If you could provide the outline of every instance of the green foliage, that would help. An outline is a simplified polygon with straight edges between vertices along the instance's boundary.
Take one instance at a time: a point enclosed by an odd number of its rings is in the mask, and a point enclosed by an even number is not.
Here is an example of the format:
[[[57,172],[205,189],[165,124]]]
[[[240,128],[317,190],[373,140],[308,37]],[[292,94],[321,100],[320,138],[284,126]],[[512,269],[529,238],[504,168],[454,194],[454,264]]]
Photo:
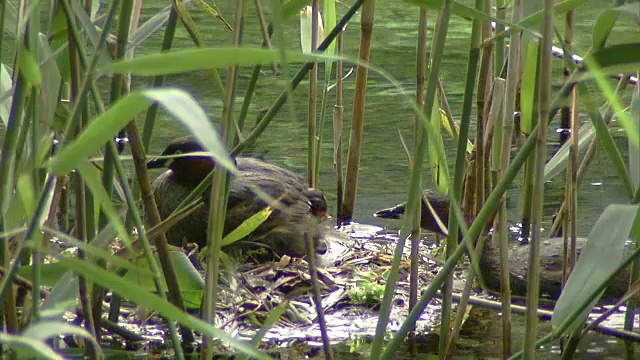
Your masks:
[[[55,321],[57,322],[42,322],[34,324],[26,328],[19,336],[5,333],[0,333],[0,343],[7,345],[14,350],[20,358],[26,358],[35,357],[33,358],[60,360],[65,358],[56,352],[44,341],[64,335],[73,335],[81,337],[91,342],[98,355],[101,356],[102,352],[98,344],[88,331],[80,327],[71,325],[66,322]]]
[[[187,256],[182,251],[171,251],[170,253],[172,258],[184,297],[185,303],[189,309],[200,309],[204,286],[204,280]],[[142,289],[149,291],[156,291],[154,275],[148,271],[149,267],[148,262],[145,258],[141,258],[134,262],[136,267],[128,272],[124,277],[124,279],[138,285]]]
[[[248,218],[239,226],[230,233],[223,238],[221,246],[229,245],[244,238],[250,234],[263,223],[266,221],[273,211],[272,207],[267,207]]]
[[[115,73],[129,73],[140,76],[150,76],[182,73],[197,70],[227,68],[231,66],[244,66],[277,63],[281,61],[280,53],[275,50],[245,47],[243,48],[225,47],[193,49],[175,51],[170,53],[143,55],[130,60],[125,60],[102,67],[100,71],[106,74]],[[302,63],[316,59],[323,59],[323,55],[302,54],[296,51],[287,51],[287,57],[289,61]]]
[[[225,150],[216,131],[208,121],[207,117],[196,102],[187,92],[177,89],[168,88],[159,90],[146,90],[128,94],[116,103],[108,110],[93,121],[74,141],[50,161],[50,168],[59,175],[69,172],[81,161],[96,152],[98,148],[114,136],[134,117],[153,103],[157,102],[167,109],[171,114],[184,123],[211,153],[216,162],[228,170],[233,172],[235,168],[228,154]]]
[[[325,77],[322,110],[324,116],[334,60],[343,60],[367,69],[400,95],[394,99],[413,111],[425,129],[428,154],[419,153],[418,162],[427,154],[432,167],[433,181],[443,194],[461,181],[466,163],[462,160],[451,177],[440,126],[451,132],[439,108],[434,83],[446,52],[448,18],[436,24],[428,103],[427,111],[413,100],[411,86],[404,86],[385,70],[387,59],[372,57],[367,64],[351,55],[335,56],[335,44],[331,44],[324,53],[304,54],[286,42],[283,33],[308,0],[270,1],[267,22],[275,24],[274,49],[227,43],[241,29],[223,33],[215,47],[206,43],[200,21],[224,20],[220,11],[200,0],[194,3],[178,1],[152,15],[136,29],[120,30],[133,22],[120,7],[108,9],[96,0],[88,10],[79,1],[57,2],[46,19],[40,19],[46,4],[36,2],[18,11],[12,2],[3,2],[1,38],[5,40],[0,68],[0,116],[2,127],[0,171],[0,264],[5,270],[0,285],[0,298],[8,314],[20,314],[13,325],[11,316],[5,316],[5,329],[18,329],[18,333],[0,333],[0,342],[16,350],[19,357],[63,358],[44,341],[65,333],[89,339],[100,353],[97,341],[83,328],[60,321],[66,311],[75,310],[81,276],[87,280],[89,294],[95,283],[141,306],[159,312],[171,328],[175,322],[225,342],[249,358],[268,358],[256,349],[263,335],[287,309],[287,302],[275,308],[251,344],[238,340],[210,323],[194,317],[165,299],[167,285],[173,295],[181,293],[187,308],[198,309],[207,288],[202,277],[182,252],[153,253],[144,233],[138,193],[132,185],[149,178],[140,167],[145,153],[133,153],[133,166],[111,148],[112,139],[126,127],[133,145],[139,145],[135,132],[140,113],[147,112],[146,124],[152,124],[157,108],[194,136],[204,145],[207,155],[231,174],[237,172],[228,146],[234,145],[234,155],[246,146],[243,132],[237,134],[239,144],[226,143],[217,124],[198,101],[200,93],[162,85],[162,76],[203,71],[212,88],[212,103],[225,103],[221,118],[232,119],[224,130],[234,135],[236,88],[225,88],[218,69],[235,68],[242,80],[243,67],[278,63],[285,68],[273,87],[283,92],[247,139],[254,142],[306,75],[305,68],[282,87],[278,81],[290,77],[287,67],[324,61]],[[580,155],[592,141],[598,141],[630,198],[640,196],[620,147],[600,106],[606,103],[632,150],[640,147],[637,85],[631,110],[610,83],[610,76],[636,72],[640,66],[639,42],[618,43],[613,35],[624,19],[640,24],[640,3],[634,2],[604,10],[592,25],[592,46],[566,82],[577,82],[579,112],[587,114],[591,122],[577,133]],[[608,278],[629,258],[622,260],[621,246],[631,231],[638,205],[611,205],[603,211],[556,307],[553,320],[556,336],[579,328]],[[523,131],[533,138],[540,120],[537,90],[539,83],[539,29],[544,13],[538,4],[529,3],[532,12],[514,24],[460,2],[439,0],[407,0],[413,4],[474,21],[477,26],[491,19],[510,29],[481,40],[476,30],[471,37],[464,109],[454,109],[467,128],[474,112],[471,100],[478,93],[476,72],[481,48],[520,30],[525,40],[520,94]],[[393,268],[383,280],[372,272],[356,274],[355,287],[347,293],[353,304],[383,305],[377,345],[371,357],[379,356],[402,250],[399,246]],[[535,139],[530,138],[517,152],[502,181],[487,183],[486,203],[480,205],[465,239],[469,241],[485,228],[507,188],[512,187],[522,165],[535,149]],[[383,354],[389,357],[467,250],[463,244],[453,252]],[[19,312],[9,290],[17,274],[36,285],[53,288],[41,304],[39,297]],[[131,261],[105,250],[116,236],[129,248],[136,229],[146,256]],[[265,207],[224,238],[221,245],[229,245],[247,236],[268,218],[272,210]],[[570,149],[565,144],[545,166],[545,180],[551,180],[566,171]],[[326,0],[323,4],[324,27],[327,32],[339,22],[340,3]],[[190,42],[171,49],[175,32],[164,25],[178,18]],[[564,0],[554,5],[556,16],[590,4],[587,0]],[[145,43],[157,40],[157,32],[165,31],[164,50],[134,54]],[[84,257],[63,253],[48,245],[51,236],[82,251]],[[413,171],[411,201],[416,201],[423,174]],[[551,108],[567,104],[568,91],[563,87],[552,104],[542,104]],[[461,140],[459,159],[465,160],[472,147],[464,135]],[[75,227],[58,229],[57,218],[72,215]],[[128,91],[147,87],[145,76],[154,76],[154,89]],[[106,89],[107,76],[118,75],[112,89]],[[178,284],[169,284],[174,266]],[[161,272],[156,264],[170,258]],[[62,189],[67,175],[73,180]],[[257,186],[254,193],[267,199]],[[463,215],[456,203],[455,215]],[[40,33],[40,23],[49,27]],[[373,36],[374,47],[381,40]],[[123,277],[114,272],[127,270]],[[144,133],[153,133],[153,124]]]
[[[522,81],[521,100],[521,127],[523,132],[530,135],[532,134],[532,130],[536,123],[535,114],[536,114],[535,103],[537,76],[536,68],[538,67],[538,44],[533,41],[528,43],[526,54],[527,54],[524,66],[524,73]]]
[[[377,283],[379,276],[372,272],[359,272],[355,274],[355,287],[348,290],[347,294],[350,300],[354,304],[371,306],[369,305],[379,305],[382,300],[384,293],[385,285]]]
[[[609,9],[602,12],[598,17],[593,27],[592,38],[593,50],[597,52],[603,49],[620,15],[630,15],[636,23],[640,24],[640,3],[636,2],[630,2],[630,3]]]
[[[596,294],[600,294],[603,287],[621,267],[621,261],[623,257],[624,247],[640,209],[639,205],[626,205],[614,204],[607,207],[594,225],[589,235],[587,243],[581,251],[580,257],[571,274],[554,309],[552,323],[556,328],[563,326],[565,331],[570,333],[580,328],[599,298]],[[576,314],[576,309],[583,308],[582,312]],[[570,322],[570,326],[566,326],[565,322]],[[589,304],[585,308],[584,304]]]
[[[446,120],[442,114],[437,99],[434,99],[434,104],[431,115],[430,125],[434,135],[428,143],[430,150],[428,153],[431,166],[431,171],[433,178],[433,183],[439,192],[443,194],[447,194],[449,190],[450,185],[448,181],[450,177],[449,172],[449,168],[446,157],[444,158],[444,162],[440,162],[438,155],[438,148],[444,148],[444,145],[441,130]]]

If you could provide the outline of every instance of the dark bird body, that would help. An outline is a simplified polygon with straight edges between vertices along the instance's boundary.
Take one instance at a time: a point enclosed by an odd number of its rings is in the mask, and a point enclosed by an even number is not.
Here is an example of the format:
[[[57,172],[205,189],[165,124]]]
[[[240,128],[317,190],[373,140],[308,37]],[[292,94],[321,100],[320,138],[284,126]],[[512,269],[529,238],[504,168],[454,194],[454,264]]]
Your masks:
[[[431,213],[427,204],[424,200],[424,198],[428,199],[429,203],[440,219],[445,229],[448,228],[448,224],[450,204],[449,198],[433,190],[428,189],[423,192],[423,198],[421,202],[421,228],[436,233],[443,235],[447,235],[442,230]],[[374,216],[382,218],[393,219],[400,219],[400,216],[404,214],[405,210],[405,203],[401,203],[393,207],[377,211]],[[467,223],[470,223],[468,216],[467,218]]]
[[[274,199],[278,201],[268,219],[241,242],[261,243],[272,249],[275,253],[296,256],[306,255],[305,232],[313,240],[317,251],[324,252],[327,245],[321,240],[323,229],[327,226],[322,222],[327,216],[327,206],[325,198],[320,190],[308,188],[303,178],[293,172],[258,159],[247,157],[237,157],[236,162],[239,174],[231,177],[229,184],[229,195],[223,233],[225,235],[234,230],[250,217],[270,205],[253,192],[252,187],[257,187]],[[165,167],[170,168],[158,177],[152,185],[160,216],[165,220],[213,168],[214,164],[210,158],[197,156],[171,159],[153,160],[148,163],[149,168]],[[206,245],[206,237],[209,207],[205,205],[178,223],[167,232],[167,239],[172,245],[180,246],[187,242],[194,242],[201,246]],[[175,139],[162,154],[166,155],[203,151],[202,147],[192,137]],[[206,190],[203,197],[207,205],[211,190]]]
[[[543,239],[540,249],[540,294],[556,299],[560,296],[562,289],[562,256],[564,248],[563,238],[549,238]],[[519,296],[526,296],[529,254],[530,244],[518,244],[510,247],[509,252],[510,285],[513,294]],[[485,282],[489,289],[498,292],[500,291],[500,257],[498,248],[490,239],[485,242],[483,253],[480,258],[480,264]],[[628,286],[630,273],[628,266],[609,284],[603,295],[602,300],[619,299],[625,292]],[[427,198],[446,228],[447,224],[450,204],[448,197],[439,194],[432,190],[426,190],[422,195]],[[443,234],[423,200],[421,215],[421,227],[429,231]],[[399,219],[405,210],[405,204],[400,204],[393,207],[376,212],[375,216],[382,218]],[[583,238],[578,238],[577,247],[578,255],[587,240]],[[633,246],[625,246],[625,256],[631,253]],[[466,215],[466,220],[469,225],[472,220],[471,216]]]
[[[555,299],[559,298],[562,290],[562,256],[564,249],[563,237],[542,239],[540,246],[540,294]],[[524,297],[527,290],[530,244],[520,244],[510,247],[509,254],[510,286],[513,294]],[[488,239],[485,244],[485,248],[480,259],[480,263],[487,287],[497,292],[500,290],[500,257],[498,247],[492,244]],[[623,296],[629,285],[630,270],[627,266],[619,275],[610,282],[602,297],[602,300],[617,300]],[[577,238],[577,251],[579,255],[587,240],[586,238]],[[634,245],[628,242],[625,248],[625,257],[633,251]]]

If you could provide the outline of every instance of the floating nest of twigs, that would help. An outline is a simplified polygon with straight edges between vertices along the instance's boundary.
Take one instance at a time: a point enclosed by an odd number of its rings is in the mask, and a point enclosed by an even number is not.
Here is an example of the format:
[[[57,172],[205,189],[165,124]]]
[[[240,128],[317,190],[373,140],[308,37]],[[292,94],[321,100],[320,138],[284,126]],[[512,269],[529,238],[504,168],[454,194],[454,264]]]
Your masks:
[[[300,343],[311,349],[321,344],[321,337],[311,279],[307,260],[285,256],[276,261],[268,263],[243,263],[232,271],[223,271],[222,280],[219,286],[216,324],[226,332],[244,339],[251,339],[260,329],[270,313],[280,305],[285,304],[283,313],[263,337],[263,346],[270,349],[287,348]],[[345,229],[331,231],[328,240],[330,244],[328,252],[317,259],[318,277],[328,335],[333,343],[365,338],[374,335],[378,317],[378,311],[397,241],[397,233],[386,232],[380,227],[355,224]],[[408,313],[409,299],[409,266],[410,242],[406,241],[387,332],[397,330]],[[162,320],[154,316],[144,316],[131,310],[132,316],[123,316],[124,326],[133,328],[146,339],[158,343],[163,336],[168,340],[168,331],[163,328]],[[432,257],[434,242],[424,239],[420,242],[418,278],[419,289],[426,287],[440,268],[440,262]],[[439,324],[439,300],[434,300],[425,310],[416,325],[416,330],[420,333],[428,332]]]

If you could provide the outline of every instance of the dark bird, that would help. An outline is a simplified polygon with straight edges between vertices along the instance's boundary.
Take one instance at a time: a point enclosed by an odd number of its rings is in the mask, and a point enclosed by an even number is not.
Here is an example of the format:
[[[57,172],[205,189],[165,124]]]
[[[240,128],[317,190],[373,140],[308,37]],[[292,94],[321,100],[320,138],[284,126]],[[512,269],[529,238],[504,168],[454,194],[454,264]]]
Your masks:
[[[564,242],[562,237],[541,239],[540,250],[540,281],[539,286],[540,294],[555,299],[559,298],[563,288],[562,267],[563,260]],[[509,255],[510,288],[513,295],[526,297],[529,272],[528,267],[531,243],[510,246]],[[500,292],[500,260],[499,248],[490,240],[486,240],[483,253],[480,259],[480,265],[482,269],[485,282],[488,288]],[[616,300],[622,297],[629,286],[630,270],[629,265],[619,273],[608,285],[601,298],[602,301]],[[578,257],[587,242],[587,238],[577,238],[577,249]],[[628,241],[625,246],[624,256],[631,255],[636,245]]]
[[[556,299],[560,296],[562,289],[562,271],[563,237],[542,239],[540,250],[540,294]],[[526,296],[530,245],[515,241],[516,245],[510,246],[509,253],[510,286],[513,295]],[[489,238],[485,243],[483,251],[480,257],[480,264],[485,282],[489,289],[496,292],[500,292],[500,256],[498,246]],[[423,194],[428,200],[446,228],[447,227],[450,202],[448,197],[439,194],[432,190],[426,190]],[[608,300],[620,298],[625,292],[628,286],[630,273],[628,266],[610,283],[603,295],[602,300]],[[427,210],[427,206],[423,198],[421,214],[421,227],[426,230],[444,235],[432,214]],[[381,218],[399,219],[405,212],[405,204],[400,204],[393,207],[378,211],[374,215]],[[578,255],[586,243],[586,238],[578,238],[577,247]],[[631,253],[633,246],[629,243],[625,250],[625,256]],[[464,218],[469,225],[473,221],[472,217],[467,214]]]
[[[446,236],[438,224],[438,223],[430,211],[425,199],[426,198],[436,214],[437,214],[445,229],[447,229],[448,225],[450,202],[447,196],[440,194],[433,190],[428,189],[423,192],[423,198],[421,202],[421,228],[436,233]],[[401,203],[393,207],[377,211],[374,216],[382,218],[393,219],[400,219],[400,216],[405,213],[405,203]],[[468,224],[470,224],[469,217],[465,215]]]
[[[303,256],[307,254],[305,238],[305,233],[313,239],[316,252],[325,253],[326,245],[322,239],[323,230],[328,225],[323,221],[328,217],[326,199],[320,190],[308,187],[302,177],[291,171],[252,157],[239,157],[235,159],[238,171],[237,175],[230,175],[229,194],[223,236],[228,234],[250,217],[270,205],[253,192],[252,187],[258,188],[277,201],[269,218],[240,243],[252,242],[265,245],[276,253],[294,256]],[[156,178],[152,186],[161,219],[167,218],[191,192],[213,169],[215,164],[211,158],[206,156],[186,156],[177,158],[152,160],[147,163],[148,168],[169,168],[165,172]],[[181,246],[186,242],[194,242],[201,246],[206,245],[206,237],[209,206],[204,206],[182,220],[169,230],[166,235],[170,244]],[[172,141],[161,155],[172,155],[206,151],[194,137],[182,137]],[[205,190],[203,197],[207,205],[210,195],[210,190]]]

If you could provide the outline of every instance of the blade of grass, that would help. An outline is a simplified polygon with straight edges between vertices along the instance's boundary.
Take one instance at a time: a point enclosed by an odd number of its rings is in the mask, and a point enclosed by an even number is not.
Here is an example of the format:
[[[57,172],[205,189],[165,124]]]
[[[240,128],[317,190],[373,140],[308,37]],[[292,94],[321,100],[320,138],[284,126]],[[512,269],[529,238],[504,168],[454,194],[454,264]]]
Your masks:
[[[76,164],[96,152],[100,145],[105,143],[122,128],[137,114],[141,112],[156,101],[179,120],[185,124],[211,153],[216,162],[229,171],[235,172],[235,166],[224,148],[216,131],[209,122],[206,115],[202,109],[188,93],[182,90],[169,88],[133,92],[120,99],[108,110],[92,121],[82,133],[49,162],[50,169],[59,175],[71,171]]]
[[[63,264],[66,268],[86,277],[93,279],[97,283],[103,286],[119,293],[128,299],[144,306],[149,309],[156,311],[165,318],[175,320],[187,327],[212,337],[225,341],[232,347],[243,353],[259,359],[270,359],[266,354],[257,350],[243,341],[238,340],[228,335],[223,331],[205,322],[190,315],[186,315],[178,308],[172,304],[162,299],[157,295],[147,291],[142,291],[138,285],[124,280],[115,274],[93,264],[71,258],[65,258]],[[45,253],[59,259],[62,259],[60,255],[49,252]],[[43,251],[45,249],[37,249]]]

